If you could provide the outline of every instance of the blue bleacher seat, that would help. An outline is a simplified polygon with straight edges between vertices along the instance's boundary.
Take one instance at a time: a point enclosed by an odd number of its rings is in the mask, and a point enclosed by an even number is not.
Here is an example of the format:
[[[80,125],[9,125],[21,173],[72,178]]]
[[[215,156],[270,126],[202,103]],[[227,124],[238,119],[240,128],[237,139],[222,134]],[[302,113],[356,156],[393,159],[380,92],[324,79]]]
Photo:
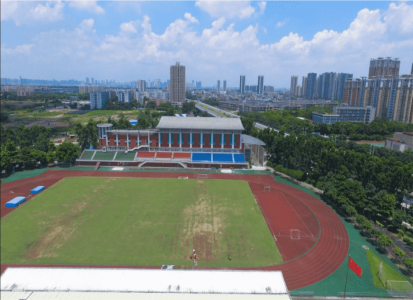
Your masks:
[[[191,160],[192,161],[201,162],[199,161],[204,161],[211,162],[211,153],[192,153]]]
[[[231,163],[233,162],[232,155],[233,154],[227,153],[214,153],[213,156],[213,162],[220,162]]]
[[[244,154],[234,154],[234,162],[237,163],[245,163],[245,159]]]

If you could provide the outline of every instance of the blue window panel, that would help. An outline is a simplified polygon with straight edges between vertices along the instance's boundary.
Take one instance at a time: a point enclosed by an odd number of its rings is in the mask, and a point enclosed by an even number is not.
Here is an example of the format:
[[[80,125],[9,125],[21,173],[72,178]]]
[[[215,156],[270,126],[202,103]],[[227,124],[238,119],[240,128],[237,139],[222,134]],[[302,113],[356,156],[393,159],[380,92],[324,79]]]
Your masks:
[[[244,154],[234,154],[234,162],[237,163],[245,163],[245,159]]]
[[[191,157],[191,161],[196,162],[211,162],[211,153],[192,153]]]
[[[228,153],[214,153],[213,156],[213,162],[219,162],[232,163],[233,161],[233,159],[232,154]]]

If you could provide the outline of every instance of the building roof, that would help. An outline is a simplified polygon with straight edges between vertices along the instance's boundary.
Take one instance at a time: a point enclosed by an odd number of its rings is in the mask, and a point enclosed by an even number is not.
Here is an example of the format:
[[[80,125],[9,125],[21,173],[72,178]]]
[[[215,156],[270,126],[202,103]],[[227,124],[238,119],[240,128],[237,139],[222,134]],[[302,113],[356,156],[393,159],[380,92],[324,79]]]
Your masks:
[[[156,128],[159,129],[185,129],[208,130],[239,130],[243,131],[244,128],[241,122],[240,118],[220,118],[210,117],[188,118],[181,118],[166,116],[162,116],[160,121]]]
[[[242,134],[241,135],[241,142],[245,144],[246,145],[256,145],[265,146],[265,143],[259,139],[256,138],[248,135]]]
[[[56,292],[60,291],[93,292],[161,293],[188,293],[211,294],[243,294],[288,295],[288,290],[281,271],[201,270],[175,270],[147,269],[126,269],[92,268],[19,268],[8,267],[1,277],[1,291],[46,291]]]

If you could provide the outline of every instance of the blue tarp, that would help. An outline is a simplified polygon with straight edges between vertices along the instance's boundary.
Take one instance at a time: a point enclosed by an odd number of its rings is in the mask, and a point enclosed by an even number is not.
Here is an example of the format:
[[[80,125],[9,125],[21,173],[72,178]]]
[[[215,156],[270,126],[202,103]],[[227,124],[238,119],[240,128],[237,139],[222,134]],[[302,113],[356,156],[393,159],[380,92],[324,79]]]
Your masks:
[[[45,187],[43,186],[38,186],[30,191],[32,192],[30,193],[38,193],[45,189]]]
[[[233,161],[232,154],[226,153],[214,153],[213,156],[213,162],[223,162],[232,163]]]
[[[20,197],[16,197],[9,201],[5,204],[5,207],[16,207],[25,201],[26,201],[26,198],[22,196],[18,196]]]
[[[192,156],[191,160],[194,161],[204,161],[211,162],[211,153],[192,153]]]
[[[138,123],[138,120],[129,120],[129,121],[133,127],[134,126]]]

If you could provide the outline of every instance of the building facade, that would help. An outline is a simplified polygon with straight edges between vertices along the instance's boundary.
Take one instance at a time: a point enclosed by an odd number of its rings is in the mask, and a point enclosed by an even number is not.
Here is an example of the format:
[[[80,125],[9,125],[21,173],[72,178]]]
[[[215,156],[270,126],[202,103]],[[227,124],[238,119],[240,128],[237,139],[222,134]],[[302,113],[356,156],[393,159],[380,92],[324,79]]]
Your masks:
[[[245,93],[245,75],[241,75],[240,78],[240,93],[243,94]]]
[[[110,94],[108,91],[103,91],[105,92],[94,92],[90,93],[90,108],[93,109],[102,109],[108,100],[109,100]]]
[[[172,105],[177,106],[182,106],[182,105],[185,100],[186,93],[185,86],[185,66],[181,66],[179,62],[176,63],[176,64],[170,67],[170,87],[169,85],[170,92],[170,101]]]
[[[298,78],[298,76],[291,76],[290,91],[291,96],[299,96],[297,95],[296,94],[296,90]]]
[[[343,106],[339,106],[333,107],[333,112],[338,115],[339,115],[338,121],[340,122],[363,123],[367,124],[371,122],[375,119],[375,108],[370,106],[360,107],[356,106],[352,106],[342,105]]]
[[[408,149],[412,150],[413,152],[413,133],[411,132],[398,132],[394,133],[393,138],[386,138],[385,141],[385,146],[386,148],[398,151],[403,152]]]
[[[307,78],[308,77],[304,76],[302,78],[302,94],[300,96],[304,97],[306,96],[307,88]]]
[[[397,58],[392,59],[391,57],[384,58],[380,57],[379,58],[370,60],[370,64],[369,68],[368,79],[372,79],[378,77],[395,77],[399,76],[400,62]]]
[[[307,78],[307,85],[306,98],[309,100],[313,100],[315,97],[317,81],[317,73],[308,73]]]
[[[258,75],[258,94],[263,94],[264,88],[263,90],[264,84],[264,76],[260,75],[259,77]]]
[[[223,91],[226,91],[227,89],[227,85],[226,87],[227,83],[226,80],[223,80]]]
[[[413,75],[405,75],[400,77],[393,77],[387,78],[379,77],[372,79],[363,78],[354,80],[348,79],[345,84],[343,96],[343,103],[353,106],[357,106],[361,107],[366,106],[371,106],[375,108],[375,117],[385,117],[391,120],[400,121],[404,123],[413,123]]]
[[[217,80],[217,91],[220,91],[220,80]]]
[[[129,103],[132,102],[132,92],[129,90],[120,90],[116,91],[116,96],[118,97],[118,101],[121,102]]]
[[[325,114],[314,112],[313,113],[312,118],[313,124],[318,124],[322,123],[327,124],[332,124],[338,121],[339,117],[339,115],[335,114]]]
[[[140,92],[145,92],[146,90],[146,81],[144,80],[137,80],[136,83],[136,89]]]

